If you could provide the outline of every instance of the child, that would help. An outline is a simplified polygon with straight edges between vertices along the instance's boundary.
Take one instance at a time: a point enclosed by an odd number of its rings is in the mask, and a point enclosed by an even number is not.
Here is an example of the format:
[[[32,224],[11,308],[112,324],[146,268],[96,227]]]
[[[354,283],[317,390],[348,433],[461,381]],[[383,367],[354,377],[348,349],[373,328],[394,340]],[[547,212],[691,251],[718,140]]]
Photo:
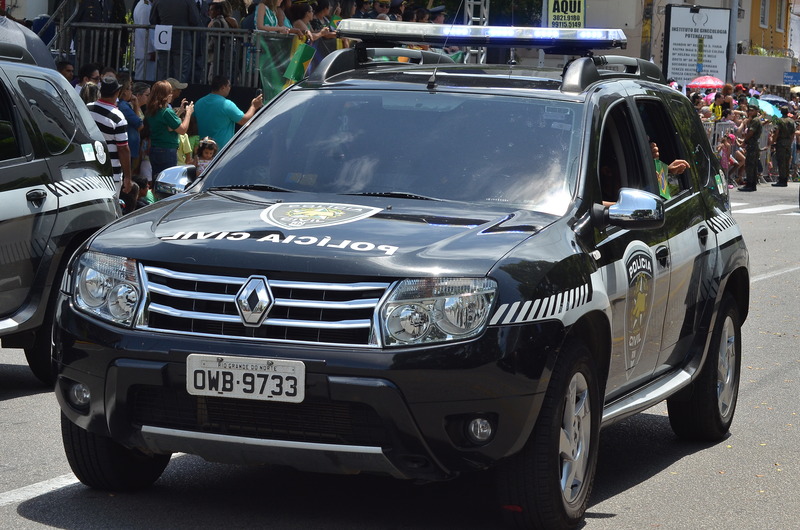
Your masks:
[[[728,180],[728,187],[733,188],[731,172],[736,166],[736,162],[731,153],[731,135],[727,134],[723,134],[720,138],[720,140],[717,146],[717,150],[720,160],[721,167],[723,169]]]
[[[141,175],[134,175],[132,179],[138,187],[138,194],[136,202],[136,209],[142,208],[155,202],[155,199],[150,188],[148,179]]]
[[[216,154],[218,149],[216,142],[208,137],[206,137],[199,141],[196,150],[196,163],[198,174],[201,174],[210,163]]]

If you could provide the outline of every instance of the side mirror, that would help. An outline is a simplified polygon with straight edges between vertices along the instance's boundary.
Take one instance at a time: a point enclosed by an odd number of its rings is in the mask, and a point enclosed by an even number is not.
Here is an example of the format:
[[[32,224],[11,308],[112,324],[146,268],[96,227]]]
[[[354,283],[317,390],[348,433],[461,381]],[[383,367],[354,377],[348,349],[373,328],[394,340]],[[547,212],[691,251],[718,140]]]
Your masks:
[[[664,208],[662,199],[651,193],[642,190],[629,188],[620,188],[618,201],[609,207],[607,220],[610,225],[632,230],[658,228],[664,225]]]
[[[156,180],[153,192],[157,201],[182,192],[197,178],[197,171],[195,165],[185,165],[172,167],[164,170],[159,174]]]

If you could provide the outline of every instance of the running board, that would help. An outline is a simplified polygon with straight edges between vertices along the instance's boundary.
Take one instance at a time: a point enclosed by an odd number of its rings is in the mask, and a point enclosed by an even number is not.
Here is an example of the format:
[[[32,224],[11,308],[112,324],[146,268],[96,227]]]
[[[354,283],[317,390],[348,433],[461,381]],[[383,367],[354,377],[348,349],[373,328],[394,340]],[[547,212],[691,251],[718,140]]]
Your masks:
[[[691,374],[682,369],[666,375],[650,383],[634,393],[626,396],[605,406],[601,423],[601,427],[606,427],[653,406],[669,397],[682,388],[690,384],[692,380]]]

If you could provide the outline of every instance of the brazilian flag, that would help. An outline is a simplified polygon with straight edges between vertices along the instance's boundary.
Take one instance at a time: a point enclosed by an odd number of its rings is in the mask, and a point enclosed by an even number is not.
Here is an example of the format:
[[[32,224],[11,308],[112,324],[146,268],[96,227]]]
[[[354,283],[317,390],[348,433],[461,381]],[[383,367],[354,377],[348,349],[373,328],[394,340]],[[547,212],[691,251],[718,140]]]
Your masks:
[[[283,77],[292,82],[298,82],[304,78],[310,64],[316,53],[316,48],[310,45],[301,42],[297,47],[285,72]]]
[[[265,102],[276,96],[283,88],[285,83],[283,75],[290,63],[293,55],[293,51],[299,42],[298,38],[294,36],[287,36],[270,32],[256,32],[256,37],[260,51],[259,64],[259,72],[263,93],[263,98]]]

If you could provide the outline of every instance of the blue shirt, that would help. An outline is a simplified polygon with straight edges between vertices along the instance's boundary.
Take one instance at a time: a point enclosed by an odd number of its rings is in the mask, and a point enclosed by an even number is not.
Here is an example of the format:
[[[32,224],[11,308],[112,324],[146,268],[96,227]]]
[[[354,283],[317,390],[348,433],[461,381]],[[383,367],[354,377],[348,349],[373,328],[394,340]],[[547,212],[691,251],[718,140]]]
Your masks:
[[[140,154],[140,134],[138,129],[142,124],[142,120],[135,112],[127,101],[122,100],[118,100],[117,105],[119,109],[123,114],[127,122],[128,143],[132,159],[138,158]]]
[[[199,99],[195,104],[194,115],[196,116],[199,136],[203,138],[207,136],[215,141],[220,149],[230,141],[235,132],[235,125],[244,117],[244,113],[230,100],[218,94],[211,93]]]

